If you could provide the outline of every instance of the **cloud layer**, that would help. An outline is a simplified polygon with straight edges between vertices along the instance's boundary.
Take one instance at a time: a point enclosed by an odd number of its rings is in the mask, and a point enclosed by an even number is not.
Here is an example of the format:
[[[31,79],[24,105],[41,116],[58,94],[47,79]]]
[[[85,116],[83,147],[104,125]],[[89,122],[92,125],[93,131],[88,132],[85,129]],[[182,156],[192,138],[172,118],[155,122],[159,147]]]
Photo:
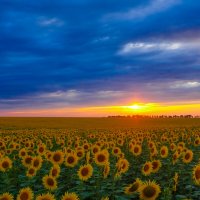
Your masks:
[[[145,102],[187,102],[200,100],[200,25],[199,16],[200,2],[185,0],[152,0],[134,1],[126,0],[119,2],[112,0],[108,1],[76,0],[51,1],[41,0],[32,1],[12,0],[2,0],[0,10],[0,109],[5,110],[29,108],[42,108],[76,106],[110,105],[128,103],[139,99]]]

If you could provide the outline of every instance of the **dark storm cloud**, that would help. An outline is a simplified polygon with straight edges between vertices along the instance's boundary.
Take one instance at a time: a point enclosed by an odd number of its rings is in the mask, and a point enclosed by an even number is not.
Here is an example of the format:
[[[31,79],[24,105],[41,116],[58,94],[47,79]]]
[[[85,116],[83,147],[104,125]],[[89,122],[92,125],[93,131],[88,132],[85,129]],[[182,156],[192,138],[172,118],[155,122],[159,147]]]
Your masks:
[[[42,0],[38,1],[2,0],[0,10],[0,108],[10,108],[27,106],[45,106],[55,104],[76,105],[101,104],[113,102],[113,94],[116,101],[120,101],[128,95],[133,95],[139,92],[148,99],[155,101],[161,101],[173,99],[175,92],[186,100],[199,99],[200,67],[200,36],[200,22],[199,17],[200,2],[196,1],[182,0],[165,1],[161,0],[152,0],[134,1],[130,0],[120,1],[113,0],[107,1],[78,0],[72,1],[50,1]],[[190,90],[186,87],[172,87],[180,82],[186,86],[189,82]],[[68,95],[68,91],[76,91],[76,95],[71,100]],[[158,94],[163,94],[164,89],[167,94],[164,99]],[[47,96],[51,94],[56,94],[60,92],[61,96]],[[152,85],[159,85],[155,89]]]

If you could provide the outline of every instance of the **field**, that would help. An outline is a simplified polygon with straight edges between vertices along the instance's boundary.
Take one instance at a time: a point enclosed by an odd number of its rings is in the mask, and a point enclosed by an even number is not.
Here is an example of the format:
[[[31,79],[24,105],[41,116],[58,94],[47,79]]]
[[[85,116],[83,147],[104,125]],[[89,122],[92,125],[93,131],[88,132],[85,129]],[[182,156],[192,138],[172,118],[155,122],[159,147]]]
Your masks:
[[[21,200],[107,200],[137,200],[141,199],[148,200],[187,200],[185,199],[200,200],[200,119],[151,119],[109,118],[0,118],[0,200],[10,200],[14,199]]]

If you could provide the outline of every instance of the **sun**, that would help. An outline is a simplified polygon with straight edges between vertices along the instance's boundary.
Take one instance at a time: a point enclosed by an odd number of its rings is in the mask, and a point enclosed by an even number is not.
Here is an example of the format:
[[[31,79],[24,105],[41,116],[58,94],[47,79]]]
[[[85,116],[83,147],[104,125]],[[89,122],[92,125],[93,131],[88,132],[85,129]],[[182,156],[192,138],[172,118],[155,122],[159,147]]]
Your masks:
[[[130,106],[126,106],[129,108],[134,110],[138,110],[142,108],[143,107],[137,104],[134,104]]]
[[[150,103],[145,104],[141,103],[133,103],[133,104],[125,106],[121,106],[121,107],[125,112],[130,113],[134,113],[132,112],[137,113],[144,113],[149,111],[152,110],[153,107],[154,109],[155,105],[156,104]]]

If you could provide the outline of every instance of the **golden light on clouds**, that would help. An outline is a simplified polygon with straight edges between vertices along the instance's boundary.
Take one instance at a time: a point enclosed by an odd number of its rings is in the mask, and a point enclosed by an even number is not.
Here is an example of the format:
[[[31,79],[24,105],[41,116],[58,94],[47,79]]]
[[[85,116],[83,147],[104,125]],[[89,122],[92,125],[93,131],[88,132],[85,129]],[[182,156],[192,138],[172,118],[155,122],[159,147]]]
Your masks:
[[[136,102],[138,103],[133,103],[129,105],[122,105],[104,106],[82,107],[68,107],[52,109],[51,108],[43,109],[35,109],[17,110],[4,113],[1,113],[5,116],[47,116],[68,117],[104,117],[112,115],[140,115],[138,114],[145,115],[185,115],[189,114],[194,115],[200,115],[200,103],[193,103],[189,104],[181,103],[174,104],[144,103],[140,103]]]

